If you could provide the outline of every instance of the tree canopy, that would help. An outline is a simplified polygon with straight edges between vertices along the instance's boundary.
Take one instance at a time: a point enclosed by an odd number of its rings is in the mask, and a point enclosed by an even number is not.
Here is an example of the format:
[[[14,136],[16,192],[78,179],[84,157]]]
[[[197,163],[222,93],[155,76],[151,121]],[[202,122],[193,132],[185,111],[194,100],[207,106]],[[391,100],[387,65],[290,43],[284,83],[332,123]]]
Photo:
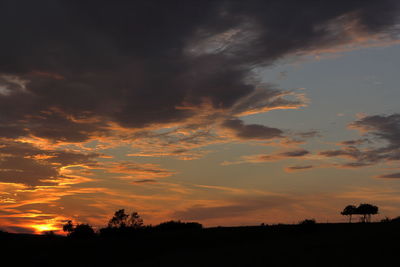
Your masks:
[[[371,220],[371,215],[374,215],[378,213],[378,207],[371,204],[364,203],[362,204],[361,204],[357,207],[353,205],[349,205],[345,207],[343,211],[341,213],[342,215],[349,216],[349,222],[351,222],[352,215],[362,215],[361,218],[361,222],[370,222]]]
[[[86,238],[95,236],[95,232],[92,227],[88,224],[78,224],[74,225],[70,219],[66,224],[63,225],[63,231],[66,232],[69,237],[80,238]]]
[[[143,220],[138,213],[134,211],[130,214],[126,214],[124,209],[120,209],[114,213],[113,217],[109,220],[108,227],[113,228],[123,228],[127,227],[134,228],[141,228],[143,225]]]
[[[349,216],[349,221],[351,224],[352,216],[352,215],[356,214],[357,210],[357,207],[353,205],[349,205],[344,208],[344,210],[340,213],[345,216]]]

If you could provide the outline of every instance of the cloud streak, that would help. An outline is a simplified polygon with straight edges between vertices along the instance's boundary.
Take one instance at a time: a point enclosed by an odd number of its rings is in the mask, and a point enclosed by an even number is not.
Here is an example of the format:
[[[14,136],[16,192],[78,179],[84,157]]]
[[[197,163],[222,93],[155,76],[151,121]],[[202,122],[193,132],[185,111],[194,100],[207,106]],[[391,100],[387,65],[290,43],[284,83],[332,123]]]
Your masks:
[[[349,124],[349,129],[355,129],[361,132],[365,137],[361,139],[346,141],[339,144],[343,146],[343,148],[335,150],[328,150],[319,152],[319,155],[326,157],[332,157],[343,158],[352,161],[343,163],[343,164],[339,166],[353,168],[375,165],[379,163],[383,163],[400,160],[400,114],[393,114],[391,115],[378,115],[366,116]]]
[[[293,150],[286,151],[270,154],[261,154],[255,155],[243,156],[241,160],[237,161],[228,162],[228,161],[223,162],[222,165],[228,165],[246,163],[259,163],[276,161],[290,159],[303,159],[312,153],[310,151],[303,149],[295,149]]]

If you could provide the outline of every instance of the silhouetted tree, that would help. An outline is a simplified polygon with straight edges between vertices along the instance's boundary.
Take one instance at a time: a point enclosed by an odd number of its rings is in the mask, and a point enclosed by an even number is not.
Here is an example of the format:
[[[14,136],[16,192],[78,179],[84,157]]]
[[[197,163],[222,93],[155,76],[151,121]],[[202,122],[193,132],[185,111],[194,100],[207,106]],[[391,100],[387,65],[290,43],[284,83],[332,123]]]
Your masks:
[[[114,227],[119,228],[124,227],[127,225],[127,221],[129,216],[130,215],[126,214],[124,209],[120,209],[114,213],[114,215],[109,221],[108,226],[110,227]]]
[[[95,236],[95,232],[92,227],[88,224],[77,224],[75,227],[73,224],[71,220],[70,220],[65,224],[63,226],[63,231],[68,233],[68,236],[76,238],[87,238]]]
[[[130,215],[129,219],[128,217],[128,227],[137,228],[141,228],[143,225],[143,220],[137,212],[133,212]]]
[[[360,204],[357,208],[356,214],[362,215],[361,220],[363,222],[370,222],[371,220],[371,215],[374,215],[378,213],[378,207],[373,205],[364,203],[365,204]]]
[[[67,234],[71,233],[74,229],[74,226],[71,220],[70,220],[65,224],[63,226],[63,231],[69,233]]]
[[[109,220],[108,227],[113,228],[123,228],[127,227],[134,228],[139,228],[143,226],[143,220],[137,212],[132,212],[130,215],[126,214],[124,209],[120,209],[114,213],[114,216]]]
[[[349,223],[351,223],[352,217],[352,215],[357,214],[357,207],[353,205],[349,205],[344,208],[344,209],[341,213],[341,215],[348,216],[349,216]]]

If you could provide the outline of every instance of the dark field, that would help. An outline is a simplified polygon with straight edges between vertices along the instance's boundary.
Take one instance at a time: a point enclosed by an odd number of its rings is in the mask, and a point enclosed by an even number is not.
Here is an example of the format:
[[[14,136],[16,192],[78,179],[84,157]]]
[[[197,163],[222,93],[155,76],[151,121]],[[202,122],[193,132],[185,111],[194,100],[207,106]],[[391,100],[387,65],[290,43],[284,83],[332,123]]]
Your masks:
[[[225,227],[190,230],[159,231],[153,230],[142,230],[124,237],[96,237],[88,239],[69,238],[60,236],[10,234],[1,233],[1,254],[2,262],[10,262],[6,266],[163,266],[399,266],[400,246],[400,223],[354,223],[350,224],[283,225],[248,227]]]

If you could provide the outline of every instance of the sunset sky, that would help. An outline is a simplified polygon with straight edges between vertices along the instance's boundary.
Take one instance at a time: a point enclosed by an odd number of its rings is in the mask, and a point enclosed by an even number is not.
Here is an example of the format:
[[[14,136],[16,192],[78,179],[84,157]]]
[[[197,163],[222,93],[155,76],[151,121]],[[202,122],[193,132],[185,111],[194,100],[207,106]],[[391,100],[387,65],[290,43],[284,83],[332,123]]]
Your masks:
[[[148,225],[171,220],[196,221],[206,226],[255,225],[262,223],[295,223],[307,218],[314,218],[319,222],[345,222],[339,212],[348,204],[370,203],[378,206],[381,212],[374,219],[400,216],[400,15],[400,2],[395,0],[303,1],[290,0],[214,1],[174,0],[169,1],[77,0],[2,0],[0,8],[0,229],[12,232],[36,233],[58,229],[67,219],[103,228],[115,210],[137,211]]]

